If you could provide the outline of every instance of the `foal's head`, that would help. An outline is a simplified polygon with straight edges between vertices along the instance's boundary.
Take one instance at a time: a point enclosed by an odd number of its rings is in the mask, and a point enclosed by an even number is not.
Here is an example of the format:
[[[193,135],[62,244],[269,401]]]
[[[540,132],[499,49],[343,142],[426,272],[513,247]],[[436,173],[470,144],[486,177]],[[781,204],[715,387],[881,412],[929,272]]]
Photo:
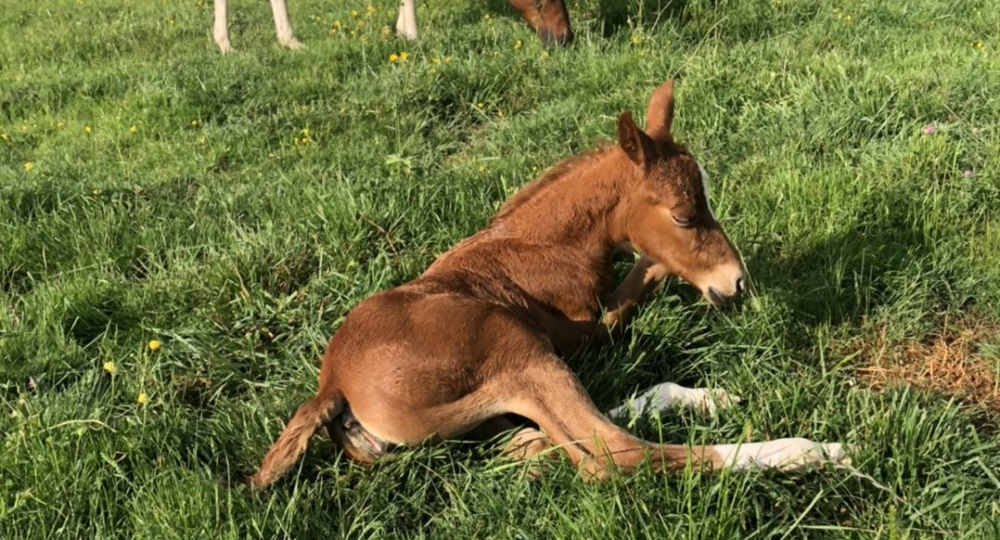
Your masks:
[[[708,199],[706,172],[687,150],[673,141],[671,132],[674,104],[672,81],[667,81],[654,92],[648,107],[646,132],[639,129],[627,111],[618,118],[617,131],[619,144],[635,168],[632,176],[637,179],[625,199],[625,233],[629,241],[645,255],[666,266],[669,271],[696,286],[713,305],[722,306],[738,298],[746,286],[745,272],[739,254],[713,215]]]

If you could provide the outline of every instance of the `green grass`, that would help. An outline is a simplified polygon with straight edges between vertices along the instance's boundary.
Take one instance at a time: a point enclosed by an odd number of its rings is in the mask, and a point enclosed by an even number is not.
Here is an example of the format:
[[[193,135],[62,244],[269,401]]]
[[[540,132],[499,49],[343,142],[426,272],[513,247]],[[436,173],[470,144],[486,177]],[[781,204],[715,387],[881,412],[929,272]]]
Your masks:
[[[294,0],[289,8],[305,50],[293,53],[276,47],[266,2],[232,1],[233,55],[218,56],[210,37],[211,3],[206,0],[4,2],[0,14],[0,538],[708,538],[1000,538],[1000,439],[995,412],[911,387],[874,392],[857,372],[867,360],[842,346],[880,335],[917,341],[940,331],[944,320],[969,317],[1000,324],[1000,6],[991,1],[843,2],[732,0],[583,0],[570,6],[579,41],[570,49],[545,51],[503,2],[428,0],[420,9],[422,39],[410,44],[380,31],[394,21],[394,2],[364,3]],[[668,76],[679,78],[676,132],[710,171],[713,206],[746,260],[758,294],[738,312],[711,311],[683,284],[666,287],[620,343],[572,359],[599,406],[612,406],[638,388],[666,380],[725,388],[744,397],[744,406],[709,420],[678,411],[634,426],[645,438],[696,443],[797,436],[857,444],[856,471],[826,469],[799,476],[765,472],[658,475],[648,471],[591,485],[565,462],[535,482],[488,451],[451,445],[413,449],[397,461],[366,468],[349,465],[319,436],[296,472],[263,494],[225,485],[256,465],[293,410],[314,388],[321,348],[349,309],[369,294],[411,279],[451,245],[480,228],[504,198],[558,160],[613,136],[615,115],[627,109],[641,117],[651,89]],[[983,346],[999,377],[995,337]],[[358,38],[352,8],[368,22]],[[390,64],[388,55],[406,50],[409,60]]]

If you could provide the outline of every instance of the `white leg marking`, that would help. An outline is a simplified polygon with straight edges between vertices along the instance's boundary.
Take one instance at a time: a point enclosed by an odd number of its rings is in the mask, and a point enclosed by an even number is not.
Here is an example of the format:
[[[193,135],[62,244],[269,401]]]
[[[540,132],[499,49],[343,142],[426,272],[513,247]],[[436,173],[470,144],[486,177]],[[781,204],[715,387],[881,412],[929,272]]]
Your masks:
[[[812,466],[828,463],[850,465],[851,460],[842,444],[836,443],[819,443],[803,438],[789,438],[764,442],[723,445],[716,445],[712,447],[720,456],[725,464],[736,469],[761,468],[777,468],[784,471],[800,471]]]
[[[213,29],[213,37],[219,48],[222,53],[233,51],[228,37],[227,20],[227,0],[215,0],[215,15]]]
[[[417,21],[416,17],[415,4],[415,0],[401,0],[399,14],[397,19],[396,28],[398,33],[405,38],[411,40],[416,40],[418,36]]]
[[[698,167],[701,174],[701,178],[704,194],[706,199],[706,203],[710,214],[714,219],[715,217],[711,207],[708,185],[708,173],[702,166],[699,161]]]
[[[740,398],[720,389],[700,388],[688,388],[672,383],[662,383],[646,390],[637,396],[610,410],[606,413],[607,417],[621,419],[628,418],[630,414],[639,415],[654,411],[663,411],[675,406],[679,406],[696,410],[702,413],[714,416],[719,408],[727,408],[739,402]]]
[[[290,49],[298,49],[302,47],[302,44],[294,38],[291,25],[284,0],[270,0],[279,43],[284,46]]]

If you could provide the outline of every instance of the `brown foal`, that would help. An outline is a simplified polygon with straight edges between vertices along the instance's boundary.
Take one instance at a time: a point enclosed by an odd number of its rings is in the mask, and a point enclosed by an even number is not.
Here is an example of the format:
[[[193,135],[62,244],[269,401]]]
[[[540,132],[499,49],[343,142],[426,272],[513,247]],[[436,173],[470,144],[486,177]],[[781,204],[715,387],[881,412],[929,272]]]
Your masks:
[[[709,209],[701,165],[670,135],[674,106],[672,81],[657,87],[649,103],[645,132],[625,112],[617,121],[618,144],[564,161],[508,200],[487,227],[441,256],[416,280],[369,297],[352,310],[328,344],[321,367],[318,394],[300,407],[248,482],[255,487],[269,485],[293,465],[316,430],[323,426],[352,459],[367,462],[378,458],[389,445],[412,445],[432,440],[491,435],[510,426],[504,415],[515,414],[536,424],[515,434],[510,453],[525,458],[556,445],[578,466],[597,478],[616,470],[627,471],[646,461],[655,469],[742,467],[756,466],[789,469],[847,457],[841,445],[791,439],[733,445],[693,446],[651,443],[632,436],[599,411],[559,354],[575,350],[585,338],[601,340],[625,324],[636,307],[665,276],[678,276],[697,287],[712,305],[724,305],[739,297],[746,284],[740,256]],[[644,255],[615,291],[610,290],[612,255],[621,246],[633,246]],[[681,387],[660,385],[641,398],[664,405]]]

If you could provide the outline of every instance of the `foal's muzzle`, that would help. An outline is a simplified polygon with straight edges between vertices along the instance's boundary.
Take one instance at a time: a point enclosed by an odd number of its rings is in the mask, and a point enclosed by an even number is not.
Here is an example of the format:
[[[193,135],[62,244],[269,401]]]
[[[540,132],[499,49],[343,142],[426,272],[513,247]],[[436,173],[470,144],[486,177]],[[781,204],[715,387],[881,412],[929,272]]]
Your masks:
[[[733,293],[728,295],[720,292],[716,288],[709,286],[705,294],[706,297],[714,307],[721,308],[729,307],[738,305],[741,298],[745,290],[746,284],[746,278],[742,275],[735,280],[733,287]]]

